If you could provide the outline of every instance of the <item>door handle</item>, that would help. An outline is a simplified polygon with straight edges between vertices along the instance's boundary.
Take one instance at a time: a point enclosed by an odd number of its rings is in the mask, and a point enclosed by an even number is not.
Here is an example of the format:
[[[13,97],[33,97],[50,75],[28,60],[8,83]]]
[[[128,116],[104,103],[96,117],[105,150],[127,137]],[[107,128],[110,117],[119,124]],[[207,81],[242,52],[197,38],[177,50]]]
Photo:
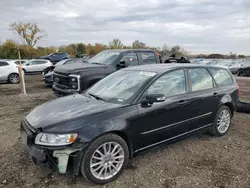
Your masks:
[[[177,102],[179,103],[177,104],[184,105],[188,103],[188,101],[186,100],[181,100]]]
[[[213,97],[217,97],[216,98],[218,97],[218,93],[214,92],[216,93],[213,93]]]

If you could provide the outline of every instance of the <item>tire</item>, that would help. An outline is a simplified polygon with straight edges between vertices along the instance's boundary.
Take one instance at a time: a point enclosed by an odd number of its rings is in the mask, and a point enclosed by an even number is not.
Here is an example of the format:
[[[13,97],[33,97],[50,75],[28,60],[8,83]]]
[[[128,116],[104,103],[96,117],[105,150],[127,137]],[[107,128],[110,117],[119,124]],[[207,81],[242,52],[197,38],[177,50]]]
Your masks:
[[[239,101],[237,104],[237,112],[248,113],[250,113],[250,103],[243,102]]]
[[[23,71],[25,75],[27,72],[24,68]]]
[[[240,70],[237,70],[237,76],[241,76],[241,74]]]
[[[231,110],[226,106],[222,105],[217,111],[214,120],[213,125],[212,125],[210,133],[214,136],[221,136],[225,135],[228,131],[230,127],[232,116]],[[220,126],[218,125],[220,120],[221,124],[221,129],[219,128]],[[226,118],[224,120],[223,116],[223,112]]]
[[[12,84],[16,84],[20,82],[19,74],[15,73],[13,73],[9,75],[8,78],[8,82]]]
[[[129,156],[129,150],[126,142],[119,136],[115,134],[110,133],[97,138],[92,142],[91,142],[89,146],[86,150],[83,156],[81,163],[80,170],[82,174],[85,179],[92,183],[99,184],[105,184],[110,182],[116,179],[122,172],[124,168],[128,162]],[[102,157],[99,153],[100,151],[103,155],[104,153],[104,147],[110,152],[114,153],[116,154],[113,156],[119,157],[117,162],[119,161],[119,163],[114,163],[113,164],[112,159],[115,160],[111,155],[110,157],[108,152],[106,156],[107,157]],[[104,180],[104,175],[106,172],[106,177]],[[115,169],[113,166],[116,166],[116,171]],[[98,165],[97,166],[98,163],[102,163]],[[92,165],[94,167],[91,167],[91,163]],[[95,172],[92,171],[95,170]],[[108,145],[108,150],[107,148]],[[98,150],[99,152],[96,151]]]

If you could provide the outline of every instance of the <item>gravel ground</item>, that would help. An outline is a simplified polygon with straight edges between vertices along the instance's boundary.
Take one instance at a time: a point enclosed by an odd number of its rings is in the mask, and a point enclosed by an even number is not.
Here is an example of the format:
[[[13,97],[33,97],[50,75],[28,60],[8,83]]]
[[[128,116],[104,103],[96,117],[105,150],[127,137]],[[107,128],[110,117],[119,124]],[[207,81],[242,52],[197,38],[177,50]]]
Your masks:
[[[236,113],[230,130],[226,136],[218,138],[205,134],[195,136],[173,144],[154,149],[146,153],[134,158],[132,162],[117,180],[109,184],[102,186],[97,186],[89,184],[82,177],[75,177],[71,174],[61,175],[39,167],[32,164],[23,151],[22,145],[19,134],[19,129],[20,121],[29,110],[38,105],[44,102],[55,98],[50,88],[45,87],[40,75],[31,75],[25,77],[28,96],[26,97],[19,95],[19,85],[0,84],[0,150],[0,187],[51,187],[49,188],[57,187],[66,188],[74,186],[75,188],[82,187],[107,187],[111,188],[115,187],[128,188],[148,187],[153,188],[177,188],[181,187],[185,188],[216,187],[220,188],[231,187],[249,187],[250,183],[250,147],[249,143],[250,137],[250,115],[244,114]],[[250,78],[242,77],[244,78],[237,78],[241,93],[241,100],[250,101]]]

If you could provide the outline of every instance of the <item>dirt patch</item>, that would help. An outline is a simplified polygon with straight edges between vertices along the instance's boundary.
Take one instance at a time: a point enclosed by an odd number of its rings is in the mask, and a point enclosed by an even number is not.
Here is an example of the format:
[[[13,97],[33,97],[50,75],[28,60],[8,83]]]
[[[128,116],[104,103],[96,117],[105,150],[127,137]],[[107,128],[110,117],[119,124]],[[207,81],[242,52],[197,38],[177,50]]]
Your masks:
[[[176,143],[158,148],[136,157],[117,180],[105,186],[94,186],[88,183],[82,177],[76,177],[71,174],[64,175],[60,175],[34,165],[30,161],[25,154],[19,134],[20,121],[28,111],[38,105],[55,98],[50,88],[46,87],[40,75],[25,76],[27,89],[28,97],[19,96],[20,92],[19,85],[5,84],[0,84],[0,150],[0,187],[29,187],[34,188],[47,187],[51,188],[56,187],[68,188],[69,187],[83,187],[130,188],[146,187],[153,188],[177,188],[181,187],[186,188],[215,187],[222,188],[249,187],[250,183],[250,148],[249,144],[250,136],[250,115],[236,113],[232,123],[232,127],[226,136],[218,138],[205,134],[194,136]],[[240,87],[241,99],[250,101],[250,79],[245,77],[236,78]]]

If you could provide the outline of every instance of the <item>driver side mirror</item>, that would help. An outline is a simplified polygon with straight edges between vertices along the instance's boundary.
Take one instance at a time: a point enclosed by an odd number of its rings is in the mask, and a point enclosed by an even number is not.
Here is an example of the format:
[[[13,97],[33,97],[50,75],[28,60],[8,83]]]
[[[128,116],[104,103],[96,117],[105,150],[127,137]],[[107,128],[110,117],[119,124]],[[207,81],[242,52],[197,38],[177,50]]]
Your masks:
[[[29,63],[25,65],[27,66],[31,65],[29,64]]]
[[[158,102],[164,102],[166,100],[166,96],[163,94],[149,94],[151,95],[147,95],[145,99],[145,100],[142,101],[142,104],[152,104]]]
[[[119,61],[119,63],[117,65],[118,68],[125,68],[129,66],[129,63],[127,61],[123,60]]]

